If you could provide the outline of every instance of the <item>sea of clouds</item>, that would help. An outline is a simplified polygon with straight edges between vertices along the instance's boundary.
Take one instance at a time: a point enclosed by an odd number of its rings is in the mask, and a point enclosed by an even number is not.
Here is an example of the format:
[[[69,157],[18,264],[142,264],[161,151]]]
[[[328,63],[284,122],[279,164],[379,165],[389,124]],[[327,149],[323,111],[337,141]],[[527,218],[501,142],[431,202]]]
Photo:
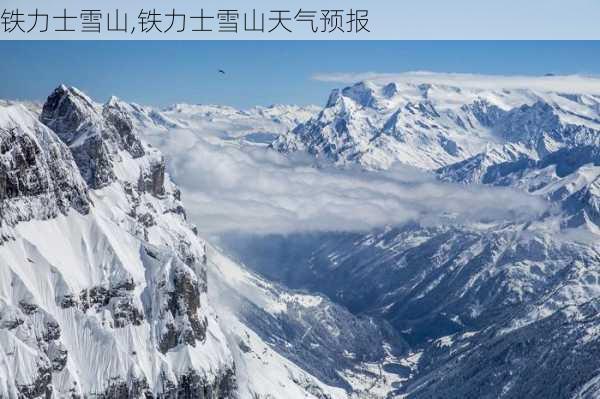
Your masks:
[[[182,129],[148,134],[147,139],[164,153],[168,160],[168,170],[172,178],[182,189],[184,202],[189,215],[204,235],[217,235],[233,232],[268,234],[313,231],[358,231],[415,220],[424,223],[461,223],[475,221],[515,220],[536,217],[547,208],[542,200],[511,189],[445,183],[438,181],[430,173],[399,165],[386,172],[368,172],[357,169],[340,169],[324,164],[317,164],[310,156],[301,154],[284,155],[265,147],[241,144],[237,141],[219,140],[200,131]]]

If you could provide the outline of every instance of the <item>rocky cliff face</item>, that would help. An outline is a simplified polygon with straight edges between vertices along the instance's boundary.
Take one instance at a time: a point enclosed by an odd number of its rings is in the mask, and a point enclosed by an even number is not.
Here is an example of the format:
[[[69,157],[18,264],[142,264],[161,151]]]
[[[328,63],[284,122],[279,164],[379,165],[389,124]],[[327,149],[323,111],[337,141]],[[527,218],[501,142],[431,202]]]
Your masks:
[[[207,298],[204,244],[186,221],[179,192],[166,175],[164,161],[159,152],[145,145],[135,132],[134,123],[116,98],[100,106],[76,89],[60,85],[48,98],[37,121],[32,112],[19,105],[0,107],[0,187],[2,239],[0,246],[1,301],[0,306],[0,354],[1,360],[0,397],[104,397],[108,398],[169,397],[232,398],[236,385],[232,356]]]
[[[3,122],[3,126],[0,130],[0,198],[1,202],[0,213],[0,226],[8,226],[34,218],[43,219],[51,218],[72,208],[83,214],[89,213],[90,202],[86,186],[77,171],[70,151],[48,128],[37,121],[34,116],[21,105],[15,105],[0,109],[0,118]]]

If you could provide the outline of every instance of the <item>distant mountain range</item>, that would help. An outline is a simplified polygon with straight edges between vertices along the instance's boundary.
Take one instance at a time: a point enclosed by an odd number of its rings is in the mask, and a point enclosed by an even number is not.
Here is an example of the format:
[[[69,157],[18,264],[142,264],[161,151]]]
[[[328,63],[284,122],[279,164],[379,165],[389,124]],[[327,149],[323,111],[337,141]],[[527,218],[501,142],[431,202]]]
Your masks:
[[[443,167],[477,155],[493,147],[511,144],[521,144],[526,148],[518,149],[541,157],[562,147],[597,143],[597,134],[600,124],[598,117],[600,96],[583,94],[579,95],[524,89],[478,89],[471,86],[463,87],[446,84],[413,83],[407,82],[382,84],[366,81],[332,92],[326,105],[319,114],[278,138],[273,144],[274,148],[284,152],[303,150],[341,165],[356,163],[370,169],[386,169],[396,162],[428,169]]]

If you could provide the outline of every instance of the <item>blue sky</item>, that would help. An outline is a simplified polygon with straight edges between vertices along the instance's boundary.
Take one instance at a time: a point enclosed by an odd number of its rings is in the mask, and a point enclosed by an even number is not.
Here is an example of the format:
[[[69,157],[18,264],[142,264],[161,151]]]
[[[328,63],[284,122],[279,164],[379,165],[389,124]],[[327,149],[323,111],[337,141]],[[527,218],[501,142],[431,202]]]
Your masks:
[[[311,79],[316,74],[340,72],[351,73],[371,72],[390,73],[419,70],[468,73],[538,75],[546,73],[600,75],[600,42],[528,42],[516,41],[502,42],[480,41],[471,42],[423,41],[266,41],[255,42],[235,41],[100,41],[12,42],[2,41],[0,45],[2,60],[0,64],[0,98],[43,100],[55,86],[62,82],[79,87],[101,102],[113,94],[129,101],[152,105],[164,105],[180,102],[225,104],[241,107],[279,103],[322,104],[331,89],[339,84]],[[218,74],[218,68],[227,71],[225,76]]]

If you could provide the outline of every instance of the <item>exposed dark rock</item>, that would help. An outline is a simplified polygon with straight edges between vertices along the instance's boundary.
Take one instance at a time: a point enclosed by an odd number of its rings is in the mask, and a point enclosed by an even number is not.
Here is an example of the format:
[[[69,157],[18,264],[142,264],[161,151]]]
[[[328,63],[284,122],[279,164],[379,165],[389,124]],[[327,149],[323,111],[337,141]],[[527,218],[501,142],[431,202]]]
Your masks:
[[[22,398],[43,398],[50,399],[52,396],[52,388],[51,384],[52,380],[52,366],[44,359],[40,359],[38,362],[38,367],[32,383],[27,385],[18,385],[17,388]]]
[[[22,311],[27,315],[31,315],[36,312],[39,308],[37,305],[29,303],[24,301],[19,301],[19,305]]]
[[[216,377],[214,381],[209,382],[203,377],[192,371],[181,376],[176,386],[172,388],[166,393],[165,398],[174,399],[225,399],[234,398],[237,385],[235,377],[235,370],[228,369]]]
[[[81,130],[83,126],[89,123],[89,115],[94,112],[94,106],[90,99],[78,90],[61,85],[54,90],[52,94],[48,97],[43,107],[40,117],[40,121],[57,133],[63,142],[70,144],[76,139],[77,133]]]
[[[166,331],[161,332],[159,343],[159,349],[162,353],[166,353],[171,349],[177,346],[179,341],[179,333],[174,323],[170,322],[165,325]]]
[[[245,341],[241,340],[238,342],[238,346],[242,352],[247,353],[251,352],[252,350],[250,346],[247,345]]]
[[[156,225],[156,223],[152,214],[148,212],[147,212],[138,216],[138,220],[143,226],[147,228]]]
[[[188,268],[181,267],[172,273],[172,279],[171,284],[173,289],[166,292],[167,298],[167,310],[175,321],[183,316],[189,322],[176,326],[172,323],[167,324],[168,331],[161,336],[160,345],[161,352],[165,353],[179,343],[183,343],[195,346],[197,341],[204,341],[208,322],[206,318],[199,315],[200,305],[200,293],[204,286],[200,284],[194,273]]]
[[[73,294],[66,294],[60,298],[57,299],[58,304],[62,307],[61,308],[65,309],[76,306],[78,303],[77,298],[75,298]]]
[[[226,369],[215,377],[214,381],[208,381],[203,377],[192,371],[179,376],[178,381],[171,381],[165,376],[162,377],[161,385],[163,393],[153,393],[145,379],[131,378],[127,381],[120,379],[114,379],[103,393],[96,396],[99,399],[135,399],[139,398],[176,399],[234,399],[237,386],[235,375],[235,371],[231,369]]]
[[[5,315],[1,315],[3,319],[0,319],[0,328],[9,330],[13,330],[18,327],[24,323],[24,319],[19,317],[11,318],[5,318]]]
[[[150,167],[150,170],[146,171],[142,171],[139,178],[138,185],[138,190],[141,192],[148,192],[158,197],[164,196],[165,192],[164,184],[165,176],[165,164],[163,159],[159,160],[161,161],[153,163]]]
[[[0,154],[11,156],[11,161],[0,163],[0,200],[18,197],[19,196],[33,196],[49,191],[50,182],[46,177],[39,169],[37,161],[41,151],[39,147],[32,138],[15,130],[7,131],[2,129],[0,132]]]
[[[133,304],[133,298],[128,296],[124,297],[113,297],[111,300],[111,307],[114,323],[116,328],[122,328],[129,324],[140,325],[144,319],[142,312]]]
[[[48,352],[48,356],[51,362],[53,371],[57,372],[63,370],[67,362],[68,355],[68,351],[60,341],[52,341],[49,346]]]
[[[181,237],[177,248],[177,252],[179,256],[184,262],[186,265],[191,266],[195,265],[198,261],[196,254],[191,250],[191,243],[182,237]],[[201,289],[201,293],[206,291]]]
[[[81,291],[78,296],[71,294],[66,294],[56,300],[62,308],[76,307],[86,313],[90,309],[96,312],[106,309],[110,310],[114,321],[114,328],[121,328],[131,324],[136,325],[140,325],[144,319],[144,315],[142,311],[136,307],[132,294],[135,287],[134,281],[130,279],[124,281],[113,287],[95,286]]]
[[[112,160],[108,149],[105,143],[100,136],[91,136],[85,140],[84,144],[74,148],[72,148],[73,156],[80,170],[82,176],[89,186],[94,189],[103,187],[114,181],[116,177],[113,170]]]
[[[59,340],[61,335],[61,329],[59,323],[54,320],[47,320],[45,326],[45,330],[43,336],[43,340],[46,342],[54,341],[55,340]]]
[[[166,212],[170,212],[176,214],[181,215],[185,221],[187,219],[187,215],[185,210],[183,206],[179,204],[176,207],[168,209]]]

